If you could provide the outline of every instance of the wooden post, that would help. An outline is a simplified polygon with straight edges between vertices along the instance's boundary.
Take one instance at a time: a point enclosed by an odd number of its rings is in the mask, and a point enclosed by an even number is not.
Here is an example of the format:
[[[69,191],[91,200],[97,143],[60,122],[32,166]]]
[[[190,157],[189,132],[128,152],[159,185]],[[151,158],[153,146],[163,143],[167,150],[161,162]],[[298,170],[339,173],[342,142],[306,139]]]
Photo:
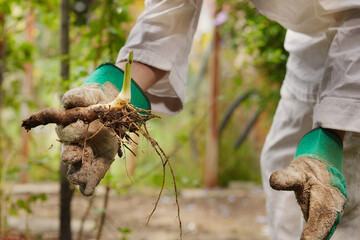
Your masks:
[[[73,190],[69,182],[66,177],[67,167],[60,160],[60,170],[59,168],[60,176],[60,219],[59,240],[72,240],[71,227],[71,202],[73,194]],[[68,81],[70,75],[69,66],[69,17],[70,5],[69,0],[61,0],[60,17],[60,75],[63,81]]]
[[[219,83],[219,44],[220,40],[219,27],[215,25],[213,44],[212,67],[212,73],[210,85],[210,97],[209,101],[210,105],[209,114],[209,122],[207,138],[206,152],[206,156],[204,170],[204,187],[209,188],[215,187],[217,185],[218,171],[219,140],[218,127],[218,107]]]

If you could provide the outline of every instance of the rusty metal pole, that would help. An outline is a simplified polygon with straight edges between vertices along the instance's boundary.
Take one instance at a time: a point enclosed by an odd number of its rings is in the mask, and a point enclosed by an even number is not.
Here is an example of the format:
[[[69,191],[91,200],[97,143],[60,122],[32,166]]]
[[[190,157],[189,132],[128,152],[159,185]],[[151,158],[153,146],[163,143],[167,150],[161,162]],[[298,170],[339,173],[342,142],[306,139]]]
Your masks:
[[[219,85],[219,43],[220,41],[219,26],[215,26],[214,33],[213,46],[212,65],[212,69],[210,87],[210,101],[209,120],[207,140],[206,149],[206,156],[204,170],[204,187],[209,188],[215,187],[217,185],[218,173],[218,166],[219,144],[218,121],[218,107]]]

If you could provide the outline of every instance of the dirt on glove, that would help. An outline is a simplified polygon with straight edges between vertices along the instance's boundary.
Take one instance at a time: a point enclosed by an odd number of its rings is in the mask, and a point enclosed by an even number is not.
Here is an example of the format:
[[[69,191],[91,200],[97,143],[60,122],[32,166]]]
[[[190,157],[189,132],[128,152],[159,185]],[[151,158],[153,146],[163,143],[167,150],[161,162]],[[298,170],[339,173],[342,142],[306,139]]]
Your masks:
[[[306,222],[304,229],[302,233],[301,240],[322,240],[326,239],[338,216],[343,210],[346,200],[339,190],[331,186],[329,174],[325,164],[315,159],[303,157],[299,157],[292,161],[290,165],[284,170],[277,171],[272,174],[270,178],[270,184],[273,189],[280,190],[294,191],[297,200],[300,206]]]

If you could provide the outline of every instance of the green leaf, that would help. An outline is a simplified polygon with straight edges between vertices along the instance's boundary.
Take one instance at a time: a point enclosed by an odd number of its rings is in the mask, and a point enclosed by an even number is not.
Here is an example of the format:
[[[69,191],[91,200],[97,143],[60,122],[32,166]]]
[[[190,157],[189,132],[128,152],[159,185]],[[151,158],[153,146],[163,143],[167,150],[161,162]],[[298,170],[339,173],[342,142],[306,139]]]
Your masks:
[[[11,175],[17,174],[20,170],[20,168],[19,167],[15,167],[11,169],[10,169],[6,172],[7,176],[7,177]]]
[[[103,213],[105,212],[105,208],[96,208],[95,207],[94,212],[98,214]]]
[[[10,206],[10,208],[8,210],[9,214],[14,216],[18,216],[18,206],[17,208],[16,204],[12,203]]]
[[[47,197],[45,193],[40,193],[42,194],[34,195],[30,196],[28,202],[29,203],[31,203],[37,201],[38,199],[42,201],[42,202],[47,200]]]
[[[189,141],[189,137],[188,134],[184,133],[180,133],[177,137],[177,140],[180,142],[185,143]]]
[[[131,229],[124,227],[126,228],[121,228],[120,226],[117,230],[122,233],[124,234],[128,234],[131,233]]]
[[[9,3],[3,2],[4,1],[0,2],[0,8],[2,12],[6,15],[12,14],[11,13],[11,9]]]
[[[32,212],[28,203],[21,199],[20,198],[17,202],[17,206],[21,209],[22,209],[29,213],[33,213]]]

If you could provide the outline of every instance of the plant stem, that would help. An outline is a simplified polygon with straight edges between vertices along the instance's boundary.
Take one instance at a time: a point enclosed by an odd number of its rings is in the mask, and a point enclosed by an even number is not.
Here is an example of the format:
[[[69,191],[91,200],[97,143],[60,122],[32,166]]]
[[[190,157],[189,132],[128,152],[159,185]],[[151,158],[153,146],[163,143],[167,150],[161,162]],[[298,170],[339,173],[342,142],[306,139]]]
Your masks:
[[[128,59],[126,64],[125,65],[124,77],[122,90],[121,91],[115,100],[110,104],[112,108],[113,107],[118,107],[124,103],[130,103],[131,97],[131,70],[133,59],[133,52],[134,51],[130,50]]]
[[[123,87],[121,92],[124,92],[124,95],[126,95],[126,98],[127,96],[130,102],[131,96],[131,70],[133,59],[133,52],[134,51],[130,50],[128,60],[126,64],[125,65],[124,80]]]

